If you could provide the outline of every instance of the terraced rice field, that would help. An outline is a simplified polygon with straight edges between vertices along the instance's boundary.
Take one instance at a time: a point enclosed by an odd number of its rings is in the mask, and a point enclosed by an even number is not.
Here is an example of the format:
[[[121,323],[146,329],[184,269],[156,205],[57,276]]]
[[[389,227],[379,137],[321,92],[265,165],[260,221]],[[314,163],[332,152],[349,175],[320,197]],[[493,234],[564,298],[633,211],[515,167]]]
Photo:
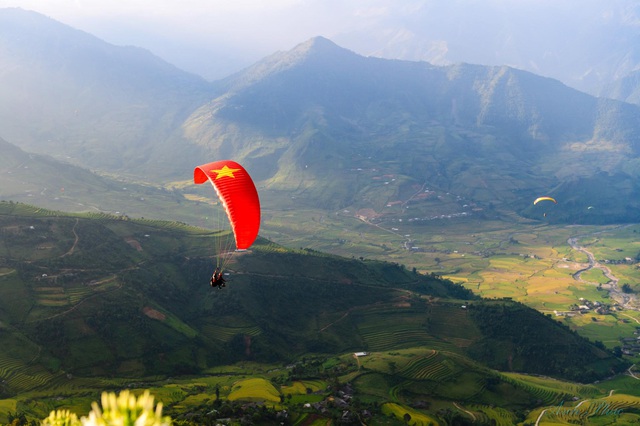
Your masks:
[[[430,312],[428,329],[431,334],[438,336],[447,336],[446,340],[451,343],[454,347],[441,347],[441,349],[451,350],[455,352],[457,347],[466,347],[473,343],[475,339],[479,338],[482,334],[470,317],[469,311],[462,307],[462,302],[458,304],[444,304],[440,303],[430,306]]]
[[[410,417],[410,424],[418,426],[440,425],[437,419],[415,409],[395,403],[385,403],[382,407],[383,414],[388,415],[392,415],[400,420],[404,421],[405,416],[407,413]]]
[[[640,409],[640,397],[625,395],[614,395],[602,398],[581,401],[576,404],[568,405],[561,404],[547,408],[543,417],[546,422],[554,422],[565,424],[571,424],[588,422],[594,418],[611,418],[612,421],[626,411]]]
[[[594,386],[595,385],[566,382],[546,377],[531,376],[517,373],[502,373],[502,377],[507,377],[518,382],[523,384],[550,390],[555,392],[562,393],[583,398],[592,398],[602,396],[603,391]]]
[[[380,309],[357,314],[357,327],[369,351],[380,352],[414,346],[422,346],[436,349],[455,350],[455,345],[449,342],[444,341],[434,336],[427,331],[425,313],[419,310],[409,309],[391,309]]]
[[[282,386],[281,390],[283,394],[306,394],[308,388],[312,392],[316,392],[322,390],[326,388],[326,383],[322,381],[306,380],[302,381],[295,381],[289,386]]]
[[[36,303],[42,306],[51,307],[58,307],[65,306],[69,305],[69,298],[65,293],[64,288],[60,287],[39,287],[35,289],[37,295],[36,299]]]
[[[559,389],[540,383],[536,383],[520,377],[517,374],[505,373],[502,376],[503,380],[519,388],[523,389],[545,405],[559,404],[562,401],[569,400],[576,394],[568,389]]]
[[[485,405],[472,404],[464,407],[475,414],[478,421],[488,424],[493,424],[497,426],[511,426],[516,424],[517,420],[514,414],[507,410],[498,407],[494,407]]]
[[[245,400],[268,401],[276,403],[280,401],[279,391],[267,380],[260,378],[252,378],[239,381],[234,384],[228,397],[229,400]]]
[[[257,326],[246,326],[234,327],[222,326],[214,324],[208,324],[202,327],[202,333],[212,338],[224,342],[229,342],[235,335],[242,334],[240,335],[256,336],[261,333],[261,329]]]
[[[432,380],[434,381],[443,380],[452,375],[454,372],[453,364],[444,357],[437,351],[434,350],[426,356],[418,356],[412,359],[404,366],[400,372],[402,376],[419,380]]]
[[[40,366],[29,366],[25,365],[24,361],[15,359],[5,355],[4,353],[0,352],[0,380],[4,381],[8,387],[17,391],[25,391],[33,389],[46,384],[51,380],[52,375]]]

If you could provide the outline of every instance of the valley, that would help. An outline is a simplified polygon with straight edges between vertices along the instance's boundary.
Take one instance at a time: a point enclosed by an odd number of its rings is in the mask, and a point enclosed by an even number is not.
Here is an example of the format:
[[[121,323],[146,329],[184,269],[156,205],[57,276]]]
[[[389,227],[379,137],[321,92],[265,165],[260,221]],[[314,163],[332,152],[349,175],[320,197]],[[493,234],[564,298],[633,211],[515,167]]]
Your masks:
[[[389,425],[489,425],[632,424],[640,421],[640,384],[636,367],[640,360],[640,132],[638,104],[583,93],[556,80],[502,64],[486,65],[464,62],[444,64],[365,57],[316,34],[285,51],[278,51],[228,77],[212,82],[181,70],[142,48],[114,45],[30,10],[1,8],[0,27],[0,424],[27,425],[60,408],[84,415],[102,391],[152,392],[178,426],[261,424],[308,426],[348,424]],[[236,161],[250,173],[259,193],[260,207],[252,209],[260,234],[247,251],[233,252],[234,235],[225,216],[236,207],[218,199],[216,185],[194,185],[194,166],[224,159]],[[634,99],[638,84],[629,67],[609,89],[619,99]],[[208,281],[223,256],[226,287],[211,288]],[[240,181],[228,169],[222,177]]]
[[[589,385],[508,371],[537,369],[536,362],[497,351],[485,334],[523,345],[523,352],[555,347],[552,359],[577,363],[575,345],[548,328],[538,338],[535,334],[557,322],[611,348],[620,345],[620,337],[634,336],[636,311],[629,309],[603,314],[588,312],[559,317],[552,315],[583,299],[607,301],[608,289],[597,290],[597,278],[583,270],[583,283],[572,276],[589,265],[587,255],[566,243],[574,237],[598,259],[607,259],[615,277],[633,278],[634,266],[612,261],[627,258],[636,244],[628,237],[637,227],[566,227],[496,222],[479,232],[466,233],[478,224],[463,218],[445,219],[450,226],[409,227],[409,222],[393,222],[398,231],[388,232],[384,220],[374,225],[345,214],[322,217],[319,212],[288,217],[290,242],[303,257],[265,240],[234,262],[230,287],[211,295],[205,279],[182,283],[172,251],[207,275],[209,261],[198,254],[217,233],[176,223],[98,214],[64,214],[5,201],[1,206],[7,214],[2,227],[8,264],[2,265],[3,310],[3,348],[14,348],[1,354],[4,399],[0,399],[0,416],[19,411],[42,417],[57,406],[84,412],[101,389],[150,389],[180,424],[202,424],[212,418],[211,407],[236,416],[251,413],[251,401],[261,401],[276,412],[287,410],[296,424],[343,416],[346,409],[356,418],[372,414],[371,422],[401,422],[405,414],[441,425],[460,417],[504,425],[532,421],[540,416],[566,422],[576,418],[635,419],[640,401],[632,371]],[[438,273],[483,295],[484,299],[446,295],[447,287],[420,290],[413,275],[421,270],[428,278],[436,265]],[[158,349],[158,336],[166,341],[166,367],[156,363],[156,374],[144,374],[145,351]],[[302,351],[287,363],[269,363],[266,336],[280,347],[298,348]],[[406,269],[380,265],[384,274],[356,272],[359,262],[375,265],[374,257],[393,261],[390,265],[406,265]],[[513,315],[521,309],[512,299],[532,304],[547,315],[532,316],[522,324]],[[50,323],[43,331],[63,327],[47,339],[41,333],[35,342],[24,333],[42,321]],[[564,369],[565,374],[603,374],[603,355],[585,370]],[[509,309],[514,328],[498,331],[494,316]],[[430,240],[433,250],[407,250],[406,238]],[[344,250],[348,245],[352,266],[323,253]],[[184,317],[171,304],[192,303],[191,310],[205,315]],[[174,340],[190,346],[196,357],[170,349]],[[106,265],[96,261],[95,251],[109,250],[113,259]],[[210,308],[197,308],[191,295],[181,291],[193,291]],[[27,277],[27,292],[11,283],[19,276]],[[169,272],[176,282],[172,286],[152,270]],[[276,264],[267,260],[273,250],[285,256]],[[48,347],[47,340],[65,343],[67,349]],[[278,230],[269,220],[264,225],[265,235]],[[152,332],[151,339],[135,337],[138,331]],[[299,315],[295,327],[286,325],[291,315]],[[246,292],[257,291],[257,298],[268,297],[268,305]],[[549,306],[559,293],[567,300]],[[383,255],[370,251],[382,249],[379,238],[385,238]],[[219,356],[222,365],[204,367]],[[129,316],[127,328],[119,321],[122,314]],[[119,306],[120,315],[108,311],[110,305]],[[135,293],[153,290],[139,301]],[[304,273],[293,267],[304,259]],[[287,306],[287,320],[276,313]],[[174,362],[185,372],[175,375]],[[14,263],[31,258],[30,266]],[[240,359],[223,361],[235,352]],[[21,310],[33,302],[27,316]],[[90,241],[98,235],[103,245]],[[612,408],[604,414],[602,403]],[[42,249],[28,250],[31,243]],[[292,310],[291,297],[299,306]],[[311,314],[314,321],[300,320]]]
[[[611,348],[621,345],[620,339],[634,336],[640,313],[636,295],[640,278],[636,257],[640,251],[640,246],[635,237],[640,230],[637,225],[615,226],[596,226],[554,225],[507,217],[502,220],[477,221],[472,218],[444,218],[427,224],[378,218],[374,224],[342,212],[331,216],[308,212],[304,214],[287,216],[286,220],[290,230],[300,229],[313,230],[308,236],[282,229],[277,219],[265,220],[264,234],[285,245],[308,247],[341,255],[395,261],[424,272],[434,272],[463,285],[484,298],[511,298],[559,319],[592,339],[601,341]],[[580,311],[581,299],[595,301],[609,307],[602,315],[591,308]],[[625,295],[620,288],[626,282],[631,292]],[[606,275],[597,267],[606,268]],[[591,259],[586,252],[598,260]]]

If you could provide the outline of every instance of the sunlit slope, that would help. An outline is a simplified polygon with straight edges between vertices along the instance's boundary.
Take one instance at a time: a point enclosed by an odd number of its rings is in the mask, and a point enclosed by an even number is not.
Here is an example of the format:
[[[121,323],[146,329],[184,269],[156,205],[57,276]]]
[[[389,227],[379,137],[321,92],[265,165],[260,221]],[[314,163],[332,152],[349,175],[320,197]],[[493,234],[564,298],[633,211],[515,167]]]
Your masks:
[[[45,208],[73,212],[102,212],[120,216],[155,218],[166,218],[170,216],[173,220],[178,220],[208,226],[206,219],[214,211],[215,193],[209,188],[204,188],[197,194],[199,202],[189,202],[179,190],[162,188],[160,186],[138,183],[144,179],[133,181],[120,176],[104,176],[47,155],[29,153],[0,138],[0,199],[26,203]],[[186,173],[185,179],[191,179],[191,167]]]

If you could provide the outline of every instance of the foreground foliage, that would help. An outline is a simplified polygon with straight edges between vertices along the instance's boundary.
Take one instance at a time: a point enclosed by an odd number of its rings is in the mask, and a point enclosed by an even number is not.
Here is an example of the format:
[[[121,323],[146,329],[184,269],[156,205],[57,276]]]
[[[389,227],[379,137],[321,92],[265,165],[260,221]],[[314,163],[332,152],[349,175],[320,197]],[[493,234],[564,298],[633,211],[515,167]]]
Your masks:
[[[162,415],[162,402],[154,406],[154,397],[146,390],[143,395],[137,397],[126,390],[118,394],[103,392],[101,400],[103,406],[99,407],[95,401],[92,405],[92,410],[87,417],[82,417],[79,421],[76,414],[72,413],[68,410],[60,410],[52,411],[42,424],[44,426],[167,426],[171,424],[171,418]]]

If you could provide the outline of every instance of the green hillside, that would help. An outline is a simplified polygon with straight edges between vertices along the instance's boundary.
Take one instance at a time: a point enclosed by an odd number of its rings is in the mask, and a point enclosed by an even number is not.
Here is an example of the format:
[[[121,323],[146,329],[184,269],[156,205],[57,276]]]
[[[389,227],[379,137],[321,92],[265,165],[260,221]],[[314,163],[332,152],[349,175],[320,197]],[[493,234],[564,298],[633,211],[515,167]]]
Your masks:
[[[625,369],[626,364],[534,310],[508,300],[481,300],[460,286],[433,275],[422,275],[394,263],[342,258],[305,249],[290,250],[260,238],[250,251],[236,254],[229,268],[228,287],[221,290],[209,288],[214,242],[223,234],[178,223],[100,214],[70,214],[2,201],[0,205],[0,365],[0,417],[19,411],[42,417],[55,407],[71,407],[81,413],[100,390],[150,387],[176,416],[209,412],[214,387],[221,389],[224,401],[279,399],[278,393],[300,395],[288,403],[318,402],[332,394],[325,389],[332,380],[349,385],[361,401],[382,412],[407,407],[442,421],[457,400],[482,418],[516,419],[522,409],[557,403],[570,395],[602,396],[606,392],[564,382],[536,384],[529,377],[506,372],[532,373],[579,381],[592,381]],[[317,394],[295,391],[295,380],[321,380]],[[276,391],[255,383],[239,385],[247,377],[267,378]],[[370,355],[356,359],[351,354],[364,351]],[[167,384],[180,381],[179,390]]]
[[[247,359],[263,361],[287,361],[306,353],[334,353],[363,350],[386,350],[422,345],[468,355],[500,369],[548,374],[586,380],[603,376],[622,366],[612,356],[596,348],[535,311],[509,301],[477,301],[468,290],[432,275],[414,273],[397,264],[341,258],[307,250],[290,250],[261,239],[249,252],[236,255],[229,269],[231,275],[229,289],[214,292],[208,285],[217,232],[189,227],[180,223],[130,219],[104,215],[70,215],[3,201],[0,218],[2,231],[0,321],[8,332],[3,339],[25,339],[40,350],[31,363],[42,364],[54,374],[62,371],[83,376],[126,376],[197,372],[209,367]],[[537,330],[532,339],[501,327],[505,317],[514,328],[527,323]],[[568,350],[582,352],[580,367],[589,368],[591,376],[584,376],[569,369],[576,363]],[[555,345],[538,344],[541,335],[554,339]],[[10,358],[24,361],[29,358],[18,354]],[[544,363],[543,356],[555,359]]]

